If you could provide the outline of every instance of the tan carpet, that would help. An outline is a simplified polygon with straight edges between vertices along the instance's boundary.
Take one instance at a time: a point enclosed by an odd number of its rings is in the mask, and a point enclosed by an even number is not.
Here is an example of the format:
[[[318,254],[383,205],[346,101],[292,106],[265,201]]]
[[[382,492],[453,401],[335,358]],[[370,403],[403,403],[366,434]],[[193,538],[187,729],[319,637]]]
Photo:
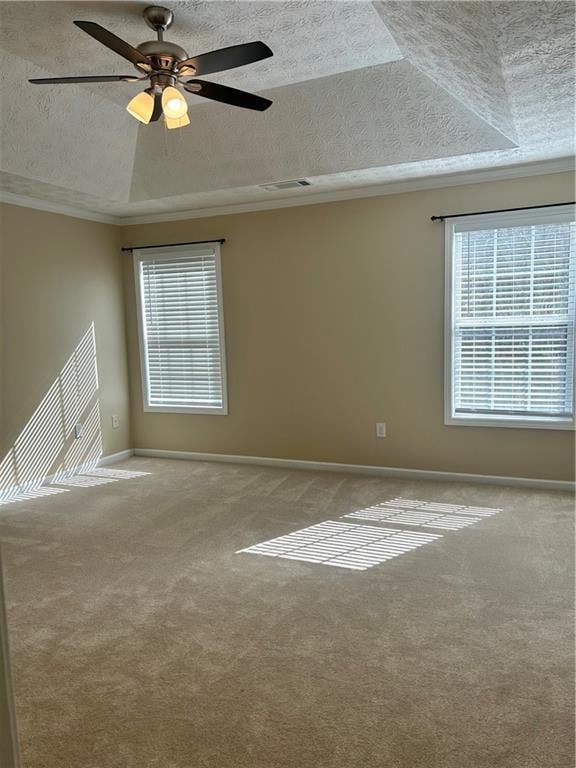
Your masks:
[[[151,474],[0,507],[0,530],[5,555],[15,683],[24,768],[572,768],[572,496],[565,494],[481,486],[401,481],[241,466],[135,459],[115,466]],[[445,531],[440,539],[363,571],[235,551],[327,520],[406,530],[409,526],[340,518],[344,514],[400,496],[407,499],[504,509],[461,530]]]

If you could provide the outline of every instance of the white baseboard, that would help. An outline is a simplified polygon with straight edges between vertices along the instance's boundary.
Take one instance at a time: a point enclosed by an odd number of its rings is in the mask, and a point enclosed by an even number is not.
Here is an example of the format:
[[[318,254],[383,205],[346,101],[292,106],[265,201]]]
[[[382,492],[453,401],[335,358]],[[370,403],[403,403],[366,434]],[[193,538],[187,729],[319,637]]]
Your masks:
[[[133,452],[134,456],[229,463],[246,464],[294,469],[349,473],[382,477],[393,477],[403,479],[458,482],[476,484],[489,484],[563,491],[574,491],[576,486],[574,482],[532,478],[485,475],[402,468],[287,459],[178,451],[168,450],[135,448]]]
[[[107,455],[100,458],[98,462],[98,466],[104,466],[118,462],[129,458],[134,455],[134,451],[132,449],[128,449],[116,453]]]

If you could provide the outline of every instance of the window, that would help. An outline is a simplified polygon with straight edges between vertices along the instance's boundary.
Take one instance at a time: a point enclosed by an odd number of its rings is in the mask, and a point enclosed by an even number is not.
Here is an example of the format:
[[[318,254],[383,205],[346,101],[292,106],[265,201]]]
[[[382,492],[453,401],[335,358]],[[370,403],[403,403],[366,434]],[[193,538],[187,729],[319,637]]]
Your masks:
[[[446,220],[447,253],[446,270],[446,386],[445,423],[450,424],[561,429],[574,427],[574,363],[576,256],[573,212],[568,208],[550,208],[514,214],[490,214]]]
[[[182,246],[134,251],[134,260],[138,305],[141,363],[144,407],[145,411],[187,412],[225,414],[227,409],[224,338],[219,245],[215,243],[201,246]]]

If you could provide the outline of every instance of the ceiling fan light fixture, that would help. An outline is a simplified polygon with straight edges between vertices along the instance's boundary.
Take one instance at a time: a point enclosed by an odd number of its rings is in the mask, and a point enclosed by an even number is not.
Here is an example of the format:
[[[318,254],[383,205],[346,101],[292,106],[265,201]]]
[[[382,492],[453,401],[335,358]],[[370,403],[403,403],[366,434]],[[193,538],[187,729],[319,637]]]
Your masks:
[[[182,117],[178,118],[171,118],[165,115],[165,122],[168,129],[172,129],[184,127],[190,124],[190,120],[188,114],[185,113]]]
[[[144,91],[137,94],[128,104],[126,108],[129,113],[136,119],[145,124],[149,123],[154,110],[154,98],[148,91]]]
[[[176,120],[184,117],[188,110],[188,105],[184,97],[177,89],[172,86],[167,86],[162,93],[162,106],[164,114],[166,118]]]
[[[139,75],[87,75],[61,77],[33,78],[28,82],[39,85],[124,82],[130,83],[149,80],[149,87],[130,101],[126,111],[143,124],[155,123],[164,114],[169,128],[174,128],[189,124],[187,117],[188,106],[182,91],[197,94],[203,98],[236,107],[263,112],[271,106],[273,102],[268,99],[214,82],[193,79],[185,80],[189,76],[200,77],[237,68],[269,58],[274,53],[262,40],[238,44],[190,57],[183,47],[164,39],[164,32],[173,24],[174,12],[161,6],[148,6],[143,9],[144,20],[157,34],[157,40],[148,40],[135,47],[98,23],[84,20],[74,20],[74,24],[92,38],[136,67]]]

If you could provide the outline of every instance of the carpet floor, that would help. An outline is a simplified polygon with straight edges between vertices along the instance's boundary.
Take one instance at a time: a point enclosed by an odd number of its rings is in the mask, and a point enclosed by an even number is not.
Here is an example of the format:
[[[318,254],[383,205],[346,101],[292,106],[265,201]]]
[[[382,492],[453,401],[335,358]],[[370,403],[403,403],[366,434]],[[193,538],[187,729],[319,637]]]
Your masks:
[[[16,702],[24,768],[573,768],[573,498],[569,493],[367,477],[244,466],[135,458],[109,468],[117,471],[59,486],[65,492],[0,506],[0,534],[4,556]],[[249,552],[238,552],[273,539],[278,540]]]

